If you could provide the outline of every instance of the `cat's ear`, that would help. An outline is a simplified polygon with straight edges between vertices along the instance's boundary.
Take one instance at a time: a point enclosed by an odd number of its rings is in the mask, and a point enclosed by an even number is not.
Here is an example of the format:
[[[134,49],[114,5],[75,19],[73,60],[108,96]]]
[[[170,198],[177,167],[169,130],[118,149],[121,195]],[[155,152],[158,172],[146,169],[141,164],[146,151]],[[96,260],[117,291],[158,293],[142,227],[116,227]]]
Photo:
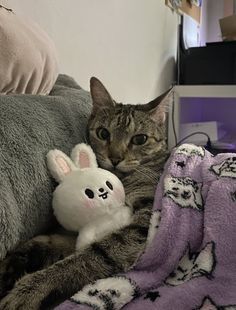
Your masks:
[[[148,111],[148,112],[150,115],[151,119],[159,124],[163,124],[165,123],[167,114],[169,110],[169,107],[172,101],[172,89],[170,89],[164,93],[144,106],[144,110]]]
[[[113,107],[115,106],[115,102],[105,87],[101,82],[100,80],[95,77],[92,77],[90,80],[90,90],[93,102],[93,106],[95,109],[98,108],[109,107]]]

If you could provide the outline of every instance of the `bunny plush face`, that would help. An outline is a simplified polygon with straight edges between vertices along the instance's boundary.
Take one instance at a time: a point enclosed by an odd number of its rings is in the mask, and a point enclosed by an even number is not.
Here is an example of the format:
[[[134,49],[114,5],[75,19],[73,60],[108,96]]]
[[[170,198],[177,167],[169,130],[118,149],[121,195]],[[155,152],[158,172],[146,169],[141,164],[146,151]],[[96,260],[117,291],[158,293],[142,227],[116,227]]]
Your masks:
[[[94,169],[84,169],[80,171],[74,171],[68,175],[56,189],[53,195],[53,207],[55,216],[62,226],[69,230],[77,231],[90,222],[102,216],[111,214],[124,204],[125,196],[122,184],[116,176],[109,172],[99,168]]]
[[[89,223],[107,215],[111,215],[124,205],[125,198],[125,194],[123,186],[121,182],[115,175],[108,171],[97,167],[96,158],[91,148],[85,144],[80,144],[73,149],[71,157],[73,161],[63,153],[57,150],[50,151],[47,156],[49,169],[53,176],[59,183],[53,194],[53,207],[55,216],[61,225],[68,230],[77,231]]]

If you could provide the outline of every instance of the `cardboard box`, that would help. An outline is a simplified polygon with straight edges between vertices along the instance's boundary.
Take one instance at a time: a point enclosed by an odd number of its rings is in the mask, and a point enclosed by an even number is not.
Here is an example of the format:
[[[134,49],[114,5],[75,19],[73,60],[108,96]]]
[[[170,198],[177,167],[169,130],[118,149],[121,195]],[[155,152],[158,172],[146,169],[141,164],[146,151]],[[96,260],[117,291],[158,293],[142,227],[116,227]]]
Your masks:
[[[222,35],[222,40],[225,41],[232,41],[236,40],[236,14],[220,19],[219,21]]]

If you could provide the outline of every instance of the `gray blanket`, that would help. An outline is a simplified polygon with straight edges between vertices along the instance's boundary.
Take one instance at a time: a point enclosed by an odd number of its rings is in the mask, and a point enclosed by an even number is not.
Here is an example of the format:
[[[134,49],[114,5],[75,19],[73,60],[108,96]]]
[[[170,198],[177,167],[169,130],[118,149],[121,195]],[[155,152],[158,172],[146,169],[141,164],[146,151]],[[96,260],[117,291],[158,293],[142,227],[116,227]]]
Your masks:
[[[28,239],[34,235],[44,232],[50,225],[52,219],[51,196],[55,184],[49,175],[45,161],[45,155],[50,149],[57,148],[68,154],[73,146],[85,140],[85,132],[87,119],[91,108],[90,94],[79,87],[72,78],[61,74],[49,96],[25,95],[0,95],[0,259],[5,257],[6,253],[13,248],[21,241]]]

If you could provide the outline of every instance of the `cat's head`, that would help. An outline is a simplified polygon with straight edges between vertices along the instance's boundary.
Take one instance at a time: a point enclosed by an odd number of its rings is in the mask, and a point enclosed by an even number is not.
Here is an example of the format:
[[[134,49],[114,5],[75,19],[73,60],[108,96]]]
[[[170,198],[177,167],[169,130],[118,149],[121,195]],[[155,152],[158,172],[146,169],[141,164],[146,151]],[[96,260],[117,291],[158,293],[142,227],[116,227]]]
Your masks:
[[[140,165],[150,162],[156,161],[166,153],[167,149],[166,120],[166,116],[170,99],[169,91],[152,101],[146,104],[140,104],[136,105],[116,103],[104,86],[98,79],[93,77],[90,82],[90,87],[93,103],[93,107],[88,127],[90,143],[95,151],[100,166],[106,169],[122,173],[126,173],[136,169]]]

